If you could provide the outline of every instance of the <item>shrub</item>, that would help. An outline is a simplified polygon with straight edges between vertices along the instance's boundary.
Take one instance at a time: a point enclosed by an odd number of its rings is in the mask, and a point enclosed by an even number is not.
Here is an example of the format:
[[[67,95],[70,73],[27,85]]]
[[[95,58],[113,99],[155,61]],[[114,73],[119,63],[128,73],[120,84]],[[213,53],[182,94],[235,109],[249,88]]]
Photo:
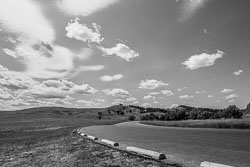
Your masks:
[[[130,115],[128,119],[129,121],[133,121],[137,118],[133,115],[132,115],[131,116]]]

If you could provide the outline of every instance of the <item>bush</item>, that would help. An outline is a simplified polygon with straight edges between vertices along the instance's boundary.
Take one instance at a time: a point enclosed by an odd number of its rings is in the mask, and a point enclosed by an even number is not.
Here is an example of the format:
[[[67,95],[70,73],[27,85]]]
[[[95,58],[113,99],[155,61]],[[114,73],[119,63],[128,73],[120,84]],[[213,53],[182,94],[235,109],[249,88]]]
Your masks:
[[[132,115],[131,116],[130,115],[128,119],[129,121],[133,121],[137,118],[133,115]]]

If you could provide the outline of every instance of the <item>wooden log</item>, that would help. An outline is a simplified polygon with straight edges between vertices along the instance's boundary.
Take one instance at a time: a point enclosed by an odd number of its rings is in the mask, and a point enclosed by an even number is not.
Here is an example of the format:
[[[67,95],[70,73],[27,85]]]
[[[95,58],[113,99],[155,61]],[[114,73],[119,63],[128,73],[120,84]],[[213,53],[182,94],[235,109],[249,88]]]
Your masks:
[[[119,143],[109,140],[105,139],[102,139],[101,142],[106,144],[108,145],[115,146],[113,147],[119,146]]]
[[[89,136],[88,135],[84,133],[80,133],[81,136],[85,137]]]
[[[166,159],[166,158],[165,154],[153,151],[140,148],[136,147],[128,146],[125,148],[129,151],[144,155],[145,155],[158,160]]]
[[[88,138],[92,140],[98,140],[98,138],[90,135],[87,135],[87,139]]]
[[[203,162],[201,162],[200,167],[233,167],[235,166],[230,166],[216,163],[205,161]]]

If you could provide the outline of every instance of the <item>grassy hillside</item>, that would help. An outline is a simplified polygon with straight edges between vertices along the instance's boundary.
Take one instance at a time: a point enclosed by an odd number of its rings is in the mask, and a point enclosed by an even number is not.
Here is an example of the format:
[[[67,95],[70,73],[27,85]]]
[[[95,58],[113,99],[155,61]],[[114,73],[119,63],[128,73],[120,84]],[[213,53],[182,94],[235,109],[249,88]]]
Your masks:
[[[155,161],[149,160],[124,153],[104,147],[83,139],[77,135],[73,135],[72,132],[76,128],[95,125],[113,124],[129,120],[128,117],[133,113],[123,113],[118,115],[117,112],[120,106],[114,106],[109,108],[89,109],[62,108],[60,107],[46,107],[36,108],[14,111],[0,111],[0,166],[81,166],[114,166],[118,167],[123,166],[163,166],[168,166]]]

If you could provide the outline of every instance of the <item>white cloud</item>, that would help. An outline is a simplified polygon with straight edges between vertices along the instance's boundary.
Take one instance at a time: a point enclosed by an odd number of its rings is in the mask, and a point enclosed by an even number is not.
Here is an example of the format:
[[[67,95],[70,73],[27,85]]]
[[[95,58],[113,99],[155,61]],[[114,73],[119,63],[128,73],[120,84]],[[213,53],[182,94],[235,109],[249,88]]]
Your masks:
[[[152,107],[152,105],[148,103],[143,103],[142,106],[143,107],[145,108]]]
[[[88,16],[92,14],[108,7],[111,5],[112,5],[119,1],[120,0],[58,0],[57,2],[57,6],[64,12],[68,14],[78,16],[76,15]]]
[[[159,102],[157,101],[152,102],[155,104],[159,104]]]
[[[36,2],[32,0],[21,0],[23,1],[15,0],[0,0],[0,22],[3,26],[4,30],[8,32],[15,33],[22,36],[23,38],[42,41],[46,43],[51,43],[54,41],[55,37],[55,33],[52,25],[51,24],[46,18],[39,4]]]
[[[4,71],[8,71],[9,70],[5,67],[1,65],[0,66],[0,72]]]
[[[99,71],[104,69],[106,67],[103,65],[94,65],[92,66],[82,66],[77,69],[77,71],[80,71],[78,72],[83,71]]]
[[[208,95],[208,98],[212,98],[213,96],[212,95]]]
[[[162,90],[161,93],[167,96],[171,96],[175,94],[170,90]]]
[[[23,74],[17,72],[5,71],[1,71],[0,74],[0,85],[3,87],[5,87],[12,90],[24,89],[28,89],[33,87],[35,85],[39,84],[39,82],[34,80],[31,78]]]
[[[1,72],[0,75],[0,84],[1,86],[13,91],[16,91],[17,95],[22,97],[29,96],[39,98],[65,98],[69,95],[74,94],[93,94],[97,92],[97,90],[91,87],[87,84],[76,84],[70,81],[64,80],[45,80],[41,82],[35,80],[21,73],[15,72],[7,71],[5,72]]]
[[[232,99],[227,102],[231,103],[235,101],[236,100]]]
[[[5,31],[11,33],[16,33],[18,41],[13,49],[4,48],[3,51],[8,55],[14,58],[19,62],[25,65],[25,70],[22,72],[32,77],[45,79],[50,78],[64,78],[68,76],[76,69],[74,62],[75,59],[85,60],[92,54],[92,50],[88,48],[84,48],[81,52],[74,52],[69,49],[65,47],[54,44],[55,38],[55,32],[53,27],[44,14],[41,6],[39,3],[32,0],[24,0],[20,1],[16,0],[7,0],[9,1],[0,0],[0,23],[3,27]],[[98,25],[93,24],[93,29],[98,30]],[[10,41],[14,42],[13,40]]]
[[[135,58],[139,56],[139,53],[134,51],[135,50],[131,50],[128,46],[124,44],[118,43],[115,47],[109,48],[99,47],[103,52],[105,57],[105,55],[107,55],[112,56],[110,55],[115,55],[119,57],[124,60],[128,61],[132,61]]]
[[[211,54],[203,53],[198,55],[194,55],[190,57],[188,57],[190,58],[181,64],[185,65],[187,69],[193,70],[203,67],[208,67],[214,65],[215,61],[220,58],[222,58],[225,53],[219,50],[217,50],[217,53]]]
[[[118,80],[124,77],[123,76],[122,74],[115,74],[117,75],[109,76],[107,75],[100,77],[100,80],[106,82]]]
[[[6,41],[12,43],[13,44],[17,43],[17,40],[11,37],[12,36],[7,36],[5,39]]]
[[[106,101],[105,99],[95,99],[95,101],[99,102],[103,102],[102,103]]]
[[[155,97],[151,95],[147,95],[143,97],[144,100],[149,99],[150,99],[154,100],[155,98]]]
[[[194,98],[194,96],[184,95],[179,96],[180,99],[185,99],[186,100]]]
[[[159,92],[153,92],[149,93],[149,95],[159,95],[161,93]]]
[[[65,27],[66,32],[67,31],[66,35],[67,37],[76,39],[81,41],[86,42],[89,44],[91,43],[95,43],[100,44],[104,39],[102,38],[100,32],[99,34],[99,29],[97,29],[97,27],[101,27],[95,23],[93,27],[93,29],[89,28],[87,25],[83,24],[81,24],[78,22],[79,20],[77,17],[75,20],[68,23],[68,26]]]
[[[179,106],[178,104],[173,104],[169,107],[171,108],[175,108]]]
[[[17,45],[14,50],[6,49],[2,49],[6,54],[18,60],[18,61],[26,66],[24,73],[32,77],[37,78],[45,78],[43,79],[52,78],[62,78],[67,76],[71,74],[75,70],[74,63],[75,58],[83,60],[89,58],[91,53],[90,50],[85,48],[78,53],[75,53],[68,49],[64,47],[56,45],[54,46],[47,45],[43,43],[35,44],[27,43],[23,42],[23,43]],[[88,69],[93,68],[93,66],[89,67],[88,66],[83,69],[79,70],[84,70]],[[100,66],[97,67],[100,68]]]
[[[232,94],[225,97],[226,100],[235,98],[240,97],[236,94]]]
[[[203,90],[201,91],[195,91],[196,95],[197,94],[205,93],[207,91]]]
[[[130,104],[135,105],[139,103],[138,101],[135,101]]]
[[[100,103],[92,102],[94,101],[81,100],[77,100],[78,105],[79,104],[83,104],[88,107],[92,106],[96,106],[101,104]]]
[[[131,102],[137,101],[138,100],[134,97],[130,97],[126,99],[126,101]]]
[[[169,85],[168,84],[163,82],[164,81],[160,81],[153,79],[146,79],[146,81],[142,80],[141,79],[141,84],[140,82],[139,87],[141,89],[152,89],[150,90],[158,88],[165,86]]]
[[[109,95],[117,97],[127,97],[131,96],[129,92],[123,89],[116,88],[112,89],[107,89],[102,91],[107,95]]]
[[[243,71],[244,70],[236,70],[238,71],[234,71],[233,74],[237,76],[241,74]]]
[[[229,93],[234,91],[234,89],[226,89],[226,88],[222,90],[221,93]]]
[[[66,98],[68,95],[75,94],[82,94],[84,95],[89,94],[93,94],[97,92],[97,90],[91,87],[87,84],[83,84],[79,85],[74,83],[70,81],[64,80],[47,80],[40,83],[41,84],[34,85],[31,89],[25,90],[19,93],[23,96],[31,96],[36,98],[45,99],[57,98],[62,99]]]
[[[14,58],[15,58],[19,57],[17,56],[15,51],[12,50],[7,48],[4,48],[2,49],[5,54]]]
[[[5,90],[0,88],[0,100],[10,100],[15,98],[9,93]]]
[[[178,88],[177,91],[180,92],[184,90],[185,89],[187,88],[185,87],[181,87],[183,88]]]
[[[181,17],[179,19],[180,23],[181,22],[185,21],[189,19],[196,13],[197,13],[197,11],[203,7],[208,0],[182,0],[181,3],[182,3],[181,10]]]

